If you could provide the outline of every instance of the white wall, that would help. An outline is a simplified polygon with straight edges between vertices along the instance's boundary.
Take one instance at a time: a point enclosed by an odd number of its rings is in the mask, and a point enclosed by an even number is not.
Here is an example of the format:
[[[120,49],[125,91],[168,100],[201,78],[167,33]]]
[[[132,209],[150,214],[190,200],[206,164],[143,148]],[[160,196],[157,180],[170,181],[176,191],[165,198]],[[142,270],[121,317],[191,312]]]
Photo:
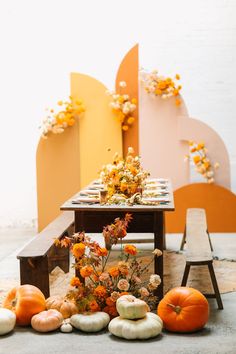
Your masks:
[[[183,95],[191,115],[203,120],[215,129],[223,138],[229,151],[232,165],[233,188],[236,192],[236,145],[235,132],[236,108],[234,104],[236,97],[236,68],[234,63],[236,58],[236,1],[232,0],[165,1],[161,0],[121,0],[117,1],[107,0],[52,0],[44,1],[20,0],[7,0],[0,3],[0,95],[1,102],[0,157],[1,164],[0,203],[0,226],[11,226],[32,225],[36,220],[35,156],[39,135],[38,127],[45,113],[43,108],[55,106],[58,99],[65,98],[69,93],[69,73],[75,71],[91,75],[113,88],[117,68],[124,55],[135,43],[140,42],[141,65],[148,69],[158,69],[167,75],[181,73],[183,88]]]

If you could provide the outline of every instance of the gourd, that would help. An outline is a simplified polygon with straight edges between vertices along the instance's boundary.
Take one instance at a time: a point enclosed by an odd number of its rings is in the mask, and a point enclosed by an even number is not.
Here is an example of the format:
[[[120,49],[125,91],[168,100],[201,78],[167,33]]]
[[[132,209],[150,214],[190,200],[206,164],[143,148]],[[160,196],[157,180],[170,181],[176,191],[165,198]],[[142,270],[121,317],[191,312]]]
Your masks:
[[[14,329],[16,321],[16,314],[9,310],[4,308],[0,308],[0,335],[2,335],[6,334],[10,332]]]
[[[70,317],[75,314],[79,312],[75,303],[60,296],[50,296],[46,301],[46,307],[48,310],[51,309],[55,309],[59,311],[63,316],[65,319]]]
[[[148,312],[144,318],[136,320],[125,319],[119,316],[111,320],[108,327],[109,330],[113,335],[130,340],[135,339],[146,339],[154,337],[160,334],[162,330],[163,323],[160,317],[153,313]]]
[[[128,319],[139,319],[145,317],[146,313],[150,310],[146,302],[135,297],[131,295],[123,295],[117,300],[116,305],[117,311],[121,317]]]
[[[69,322],[65,321],[64,320],[60,328],[61,332],[65,333],[69,333],[73,331],[73,327],[72,326]]]
[[[178,287],[169,291],[159,303],[157,314],[162,318],[165,328],[170,331],[177,332],[192,332],[196,331],[200,329],[205,325],[208,320],[209,314],[209,307],[208,302],[204,295],[197,290],[193,288],[183,287]]]
[[[18,287],[13,288],[7,295],[5,300],[2,306],[12,311],[16,314],[16,324],[24,326],[30,324],[32,316],[46,309],[46,305],[45,298],[42,292],[35,286],[26,284],[27,285],[22,285]]]
[[[73,315],[70,319],[70,322],[75,328],[85,332],[97,332],[101,330],[107,326],[110,320],[110,316],[107,313],[103,312],[85,312],[87,313]]]
[[[31,325],[36,331],[41,332],[49,332],[55,330],[60,327],[63,321],[63,317],[61,313],[54,309],[49,310],[43,311],[33,316],[31,320]]]

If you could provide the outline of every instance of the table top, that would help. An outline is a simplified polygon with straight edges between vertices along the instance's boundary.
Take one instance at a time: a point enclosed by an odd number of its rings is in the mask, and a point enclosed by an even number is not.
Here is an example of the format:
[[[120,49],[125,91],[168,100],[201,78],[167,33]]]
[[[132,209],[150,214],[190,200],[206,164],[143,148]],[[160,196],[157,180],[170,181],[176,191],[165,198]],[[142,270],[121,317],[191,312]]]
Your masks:
[[[97,211],[116,211],[123,212],[121,211],[128,212],[140,212],[171,211],[175,210],[174,204],[173,193],[171,183],[169,179],[156,179],[157,182],[160,188],[164,190],[168,194],[168,198],[162,198],[164,199],[168,199],[168,202],[161,202],[155,205],[148,205],[136,204],[132,205],[122,204],[100,204],[99,202],[95,203],[85,202],[79,202],[78,200],[82,193],[83,196],[83,191],[86,191],[93,186],[96,186],[96,181],[93,182],[88,186],[77,193],[64,203],[60,208],[61,210],[86,211],[96,212]]]

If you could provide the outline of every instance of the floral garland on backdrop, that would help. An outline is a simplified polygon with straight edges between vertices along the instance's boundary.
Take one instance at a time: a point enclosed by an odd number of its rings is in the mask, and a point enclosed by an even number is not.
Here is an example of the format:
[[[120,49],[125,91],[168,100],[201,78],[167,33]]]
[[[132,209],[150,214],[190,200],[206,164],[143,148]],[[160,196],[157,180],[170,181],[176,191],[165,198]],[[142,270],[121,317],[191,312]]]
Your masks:
[[[46,139],[51,134],[59,134],[63,133],[66,128],[74,125],[76,119],[81,113],[85,112],[85,107],[82,100],[75,99],[70,96],[68,101],[58,101],[58,105],[61,109],[57,113],[52,109],[47,109],[49,113],[43,120],[41,127],[40,126],[41,132],[41,138]]]
[[[144,84],[144,88],[147,93],[152,95],[161,97],[163,99],[167,99],[171,97],[175,97],[175,104],[176,106],[180,106],[182,101],[181,100],[180,95],[179,93],[182,88],[182,86],[177,84],[174,80],[180,80],[180,75],[176,74],[174,79],[173,79],[169,77],[160,76],[157,70],[153,70],[152,72],[147,72],[143,70],[145,69],[141,69],[140,72],[140,79],[143,84]]]
[[[133,116],[133,114],[137,107],[137,99],[135,98],[130,99],[129,95],[124,93],[122,93],[122,90],[127,87],[127,85],[125,81],[120,81],[119,84],[120,92],[116,92],[108,90],[106,92],[107,95],[111,96],[112,101],[110,102],[110,106],[117,117],[122,126],[122,131],[127,131],[132,124],[134,123],[135,119]]]
[[[186,155],[185,158],[186,161],[191,161],[194,163],[196,172],[200,173],[206,180],[208,184],[214,183],[214,179],[215,171],[219,168],[219,164],[217,161],[213,166],[210,160],[207,156],[207,150],[204,142],[197,143],[192,141],[189,141],[189,155]]]
[[[128,245],[122,246],[122,241],[127,234],[127,228],[132,218],[131,214],[126,214],[124,219],[116,218],[113,223],[104,227],[103,232],[104,239],[109,248],[101,248],[97,242],[93,241],[83,232],[74,234],[70,237],[66,237],[62,240],[56,240],[55,244],[60,247],[69,247],[75,261],[73,266],[79,274],[79,276],[75,276],[71,279],[70,284],[73,288],[66,294],[67,298],[73,300],[76,304],[80,313],[87,311],[95,312],[100,311],[107,312],[112,318],[118,315],[116,308],[116,302],[119,297],[126,294],[131,294],[147,302],[151,309],[155,308],[157,298],[154,293],[161,283],[160,275],[152,274],[147,282],[141,279],[143,275],[148,273],[148,269],[155,258],[161,256],[162,252],[156,248],[153,252],[153,256],[148,264],[143,265],[142,260],[137,258],[138,252],[137,248],[133,245]],[[120,252],[117,263],[112,266],[108,266],[108,261],[111,254],[112,246],[117,244],[119,240],[121,244]]]

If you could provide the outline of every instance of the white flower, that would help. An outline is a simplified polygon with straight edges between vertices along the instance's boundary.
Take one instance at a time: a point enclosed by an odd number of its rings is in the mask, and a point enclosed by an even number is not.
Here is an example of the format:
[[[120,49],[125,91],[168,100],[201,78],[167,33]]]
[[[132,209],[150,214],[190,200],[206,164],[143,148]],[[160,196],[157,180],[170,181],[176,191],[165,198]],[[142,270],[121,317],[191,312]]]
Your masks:
[[[128,147],[128,154],[133,154],[134,152],[134,151],[133,147]]]
[[[214,176],[214,172],[212,171],[208,171],[207,173],[207,177],[210,178]]]
[[[127,86],[126,82],[124,81],[120,81],[119,84],[119,86],[123,88]]]
[[[157,286],[161,284],[161,280],[160,276],[156,274],[152,274],[150,277],[150,278],[149,282],[153,285],[156,285]]]

